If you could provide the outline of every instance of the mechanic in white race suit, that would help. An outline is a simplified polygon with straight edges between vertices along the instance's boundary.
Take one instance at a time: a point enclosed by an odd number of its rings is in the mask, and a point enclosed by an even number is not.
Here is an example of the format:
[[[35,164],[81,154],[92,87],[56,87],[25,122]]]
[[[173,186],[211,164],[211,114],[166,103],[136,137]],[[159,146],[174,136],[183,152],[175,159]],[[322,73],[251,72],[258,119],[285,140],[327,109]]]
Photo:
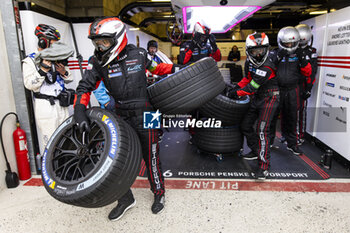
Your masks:
[[[52,134],[56,129],[69,115],[68,108],[61,106],[58,98],[63,89],[65,91],[65,84],[74,80],[67,66],[67,60],[63,61],[52,61],[45,59],[40,59],[40,55],[44,55],[45,52],[53,47],[60,49],[61,48],[65,49],[69,48],[65,44],[58,42],[60,39],[60,33],[52,26],[43,24],[39,24],[35,30],[35,34],[38,38],[38,51],[27,56],[23,61],[23,72],[24,84],[27,89],[33,92],[34,98],[34,108],[36,124],[41,133],[42,146],[41,151],[42,152]],[[71,56],[73,52],[71,51]]]

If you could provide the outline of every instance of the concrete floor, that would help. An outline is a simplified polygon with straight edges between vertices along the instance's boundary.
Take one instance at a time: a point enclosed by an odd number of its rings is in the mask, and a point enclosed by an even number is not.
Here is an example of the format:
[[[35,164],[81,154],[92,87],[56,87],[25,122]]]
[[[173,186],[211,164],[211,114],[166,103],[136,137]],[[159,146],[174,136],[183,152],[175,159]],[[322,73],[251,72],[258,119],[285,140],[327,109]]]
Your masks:
[[[150,208],[153,196],[149,189],[141,188],[134,188],[133,191],[138,204],[132,209],[120,220],[116,222],[110,222],[106,217],[115,204],[96,209],[89,209],[71,206],[58,202],[50,196],[43,187],[23,186],[23,181],[20,187],[13,189],[7,189],[0,191],[0,232],[124,232],[128,233],[141,232],[233,232],[271,233],[276,232],[350,232],[350,192],[331,193],[327,192],[289,192],[255,191],[211,190],[199,190],[167,189],[166,196],[166,209],[159,215],[152,214]],[[333,179],[326,182],[334,182]]]

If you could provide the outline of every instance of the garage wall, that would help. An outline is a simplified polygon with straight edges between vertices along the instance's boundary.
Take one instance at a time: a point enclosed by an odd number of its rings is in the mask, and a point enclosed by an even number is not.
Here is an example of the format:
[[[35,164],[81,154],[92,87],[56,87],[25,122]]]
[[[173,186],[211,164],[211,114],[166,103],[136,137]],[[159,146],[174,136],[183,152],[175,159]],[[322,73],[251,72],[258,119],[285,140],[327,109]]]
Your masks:
[[[314,116],[311,107],[308,111],[308,123],[310,123],[307,131],[348,160],[350,160],[350,149],[349,145],[350,131],[349,117],[350,113],[350,24],[349,16],[350,12],[350,6],[337,11],[302,22],[314,27],[315,42],[313,46],[318,50],[318,73],[316,78],[317,82],[312,94],[314,95],[310,102],[311,106],[316,107]]]
[[[1,120],[3,116],[9,112],[15,112],[15,102],[13,92],[12,84],[9,67],[3,26],[1,12],[0,13],[0,49],[1,53],[0,60],[0,69],[2,72],[2,82],[0,90],[0,114]],[[17,168],[12,137],[12,133],[15,129],[15,117],[11,115],[7,117],[3,127],[3,136],[4,144],[8,159],[10,163],[12,170],[17,172]],[[6,187],[5,179],[5,175],[6,165],[2,149],[0,149],[0,191]]]

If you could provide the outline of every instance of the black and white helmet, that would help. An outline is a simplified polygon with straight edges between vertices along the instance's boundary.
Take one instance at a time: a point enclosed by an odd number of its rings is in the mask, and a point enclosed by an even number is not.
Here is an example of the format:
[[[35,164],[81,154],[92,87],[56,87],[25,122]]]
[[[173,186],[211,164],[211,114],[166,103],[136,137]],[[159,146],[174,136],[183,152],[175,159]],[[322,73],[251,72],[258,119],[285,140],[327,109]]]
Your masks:
[[[90,25],[88,38],[92,40],[92,42],[95,47],[95,54],[99,62],[103,66],[107,65],[120,54],[121,51],[126,47],[127,43],[126,27],[124,23],[120,19],[116,17],[106,17],[97,19]]]
[[[197,34],[199,37],[199,41],[198,41],[200,46],[204,46],[207,42],[209,38],[210,32],[211,34],[211,29],[209,27],[205,26],[199,22],[197,22],[194,26],[193,32],[192,35],[193,39]]]
[[[268,56],[269,46],[269,40],[266,34],[264,33],[255,33],[248,35],[246,39],[246,52],[247,56],[252,63],[258,67],[260,67],[266,60]]]
[[[298,30],[293,27],[290,26],[282,28],[278,33],[277,38],[278,45],[280,49],[282,49],[286,50],[290,54],[295,52],[299,45],[300,37]]]
[[[312,37],[312,33],[310,27],[306,24],[300,24],[295,27],[298,31],[300,36],[300,41],[299,46],[303,48],[305,48],[308,44]]]

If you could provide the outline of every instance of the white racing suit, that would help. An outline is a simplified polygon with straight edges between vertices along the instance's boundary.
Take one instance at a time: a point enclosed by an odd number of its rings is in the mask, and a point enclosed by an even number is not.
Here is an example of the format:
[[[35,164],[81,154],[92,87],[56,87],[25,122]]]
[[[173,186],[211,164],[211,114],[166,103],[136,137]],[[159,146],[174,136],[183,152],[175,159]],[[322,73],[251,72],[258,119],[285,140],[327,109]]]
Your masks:
[[[35,118],[37,126],[41,134],[41,138],[38,133],[39,141],[41,144],[40,150],[41,154],[51,136],[56,129],[65,119],[69,117],[68,107],[61,107],[57,99],[53,99],[54,103],[53,106],[48,99],[34,98],[34,108]],[[33,91],[33,93],[37,93],[44,94],[50,96],[57,97],[63,89],[64,83],[68,83],[73,81],[73,77],[67,66],[65,67],[68,73],[68,76],[58,75],[61,77],[56,82],[52,84],[48,84],[45,80],[45,76],[41,76],[38,71],[37,67],[34,62],[34,58],[35,54],[32,53],[22,61],[24,84],[27,89]]]

